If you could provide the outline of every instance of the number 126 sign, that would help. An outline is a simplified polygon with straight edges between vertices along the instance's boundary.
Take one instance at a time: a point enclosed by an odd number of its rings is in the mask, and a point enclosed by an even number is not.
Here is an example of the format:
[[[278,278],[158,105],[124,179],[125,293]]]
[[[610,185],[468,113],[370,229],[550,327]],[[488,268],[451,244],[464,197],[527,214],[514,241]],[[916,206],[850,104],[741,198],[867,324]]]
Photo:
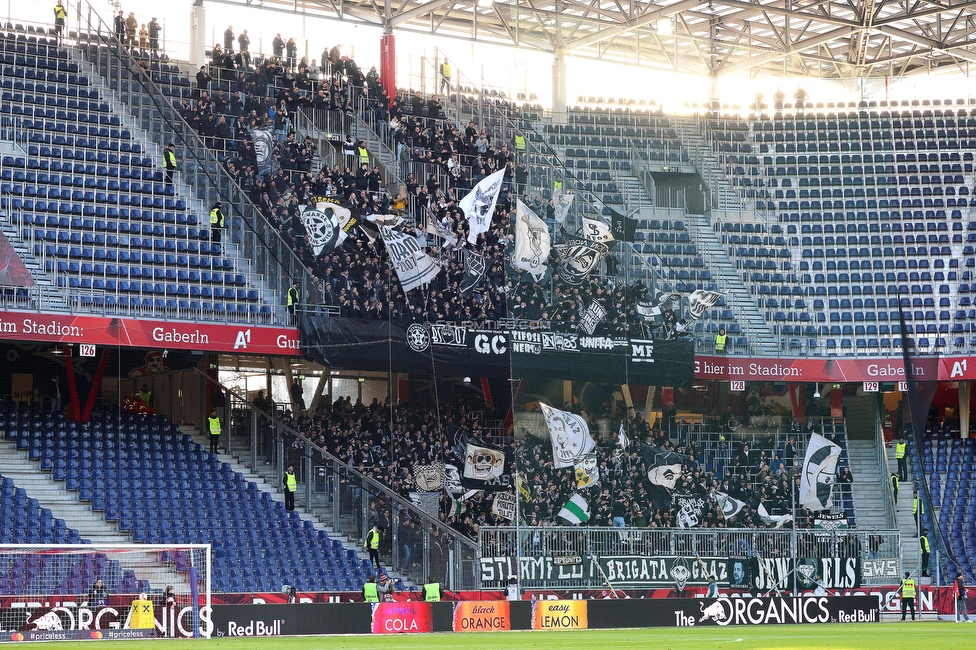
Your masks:
[[[84,357],[95,357],[96,346],[93,344],[79,344],[79,356]]]

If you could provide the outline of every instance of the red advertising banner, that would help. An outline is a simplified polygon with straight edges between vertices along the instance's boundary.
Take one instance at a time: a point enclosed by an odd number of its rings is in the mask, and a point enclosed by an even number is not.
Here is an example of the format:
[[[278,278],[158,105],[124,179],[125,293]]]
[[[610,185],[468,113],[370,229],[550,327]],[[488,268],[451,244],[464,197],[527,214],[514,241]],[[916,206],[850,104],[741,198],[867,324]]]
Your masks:
[[[695,356],[695,378],[705,380],[731,380],[791,382],[833,382],[906,381],[904,365],[900,357],[868,358],[769,358],[710,356]],[[963,367],[968,372],[968,358],[942,358],[935,356],[915,358],[916,374],[915,381],[955,380],[967,378],[961,374]],[[971,377],[976,378],[976,360],[975,358]]]
[[[268,327],[262,326],[135,319],[131,318],[114,318],[90,315],[46,314],[31,312],[3,311],[0,315],[0,340],[34,341],[54,343],[177,349],[216,352],[295,356],[301,356],[298,330],[294,328]]]
[[[420,633],[433,632],[432,608],[428,602],[381,602],[373,605],[372,616],[372,633],[377,634]]]
[[[453,631],[458,632],[511,631],[510,606],[508,601],[502,600],[500,601],[463,601],[455,603],[453,623]]]

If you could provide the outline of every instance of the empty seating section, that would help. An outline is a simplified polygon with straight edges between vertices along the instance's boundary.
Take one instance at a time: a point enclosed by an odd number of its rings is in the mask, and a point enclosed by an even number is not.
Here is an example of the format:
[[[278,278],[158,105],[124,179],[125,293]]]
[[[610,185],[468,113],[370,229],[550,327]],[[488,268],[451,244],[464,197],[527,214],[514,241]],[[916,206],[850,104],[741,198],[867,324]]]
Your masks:
[[[955,559],[959,563],[958,570],[964,573],[970,581],[976,578],[973,560],[976,555],[976,489],[973,478],[976,467],[976,438],[960,439],[957,432],[946,430],[934,430],[927,436],[922,451],[921,467],[916,458],[914,472],[919,473],[923,472],[927,478],[933,507],[938,509],[938,526]],[[928,526],[932,529],[932,522],[928,521]]]
[[[966,180],[973,172],[972,146],[976,143],[976,108],[942,107],[866,108],[756,120],[715,120],[709,123],[716,149],[733,185],[768,218],[748,234],[740,223],[715,223],[715,228],[766,319],[790,351],[807,354],[895,354],[905,338],[922,351],[964,351],[976,344],[976,310],[971,302],[976,270],[976,221],[971,220],[970,203],[976,203]],[[906,332],[899,325],[899,298],[905,309]]]
[[[77,492],[80,500],[139,543],[212,543],[214,548],[213,573],[215,591],[277,591],[283,583],[309,590],[359,590],[368,567],[355,552],[344,550],[343,545],[284,507],[204,449],[162,417],[106,413],[89,424],[67,422],[60,416],[19,414],[10,407],[3,414],[5,436],[16,443],[69,490]]]
[[[16,226],[24,245],[68,294],[71,307],[131,314],[228,320],[269,320],[272,309],[261,303],[261,294],[248,275],[237,268],[220,243],[212,243],[208,224],[164,180],[163,172],[146,153],[67,54],[51,40],[26,33],[0,33],[0,111],[4,137],[21,152],[0,157],[0,198],[9,223]]]

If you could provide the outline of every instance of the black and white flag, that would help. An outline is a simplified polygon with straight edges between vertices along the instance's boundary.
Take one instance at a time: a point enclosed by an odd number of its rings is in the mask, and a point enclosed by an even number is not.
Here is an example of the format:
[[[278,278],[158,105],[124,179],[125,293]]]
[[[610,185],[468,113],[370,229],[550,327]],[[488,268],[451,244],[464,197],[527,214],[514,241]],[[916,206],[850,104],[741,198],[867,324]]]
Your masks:
[[[459,201],[459,205],[464,213],[469,225],[468,241],[472,244],[476,243],[478,235],[489,230],[497,201],[504,179],[505,169],[496,172],[481,181],[464,197]]]
[[[612,235],[616,240],[630,242],[634,242],[638,222],[623,215],[611,209],[611,227]]]
[[[648,479],[653,484],[672,491],[677,481],[681,477],[682,463],[682,457],[675,452],[664,450],[646,443],[641,443],[641,451]]]
[[[557,223],[561,224],[565,222],[574,200],[575,195],[571,193],[561,193],[555,195],[553,199],[554,211],[554,218]]]
[[[599,264],[603,257],[609,250],[606,245],[598,242],[581,239],[574,239],[567,243],[557,245],[552,248],[559,254],[559,273],[562,280],[571,285],[579,285]]]
[[[599,460],[596,453],[591,452],[579,460],[575,466],[575,471],[576,485],[577,489],[585,489],[594,486],[600,486],[600,481]]]
[[[592,336],[597,326],[602,322],[608,312],[599,301],[593,300],[582,314],[581,319],[578,326],[580,330],[584,332],[588,335]]]
[[[670,293],[668,294],[662,294],[656,304],[648,301],[637,301],[635,307],[638,314],[645,320],[651,320],[656,317],[661,315],[668,304],[680,300],[682,294],[676,293]]]
[[[725,519],[730,520],[738,514],[744,507],[745,503],[722,492],[716,491],[712,493],[712,498],[715,502],[722,512]]]
[[[486,261],[484,256],[464,248],[464,257],[465,273],[459,284],[459,288],[461,292],[465,297],[469,296],[474,289],[481,281],[484,277],[486,269]]]
[[[827,509],[831,507],[831,494],[836,468],[841,450],[839,446],[818,434],[812,433],[808,443],[802,467],[799,500],[799,506],[807,510],[816,511]]]
[[[693,494],[688,494],[682,493],[674,495],[674,504],[678,507],[677,518],[679,528],[692,528],[700,525],[705,503],[704,498]]]
[[[300,218],[305,228],[308,241],[312,249],[313,254],[317,256],[323,252],[331,252],[337,243],[340,232],[338,219],[331,207],[321,210],[315,208],[305,207],[300,214]]]
[[[540,407],[543,413],[552,444],[554,467],[558,469],[569,467],[575,467],[576,463],[593,450],[596,444],[590,435],[586,421],[578,415],[569,412],[556,409],[540,402]]]
[[[713,306],[722,298],[723,294],[715,291],[709,291],[698,289],[688,296],[689,305],[688,312],[693,319],[699,319],[707,310]]]
[[[404,292],[409,291],[433,280],[441,270],[434,260],[422,251],[414,237],[405,233],[381,226],[380,231],[392,264]]]
[[[582,226],[576,234],[588,240],[605,244],[609,244],[616,241],[609,225],[598,220],[585,217],[581,217]]]
[[[425,232],[431,235],[437,236],[444,239],[444,248],[447,250],[452,250],[457,247],[459,237],[445,226],[435,216],[428,214],[427,224],[425,230]]]
[[[529,273],[537,283],[545,275],[548,269],[547,264],[551,246],[551,237],[546,223],[531,211],[522,201],[517,200],[514,245],[512,260],[513,266]]]
[[[262,176],[275,173],[280,167],[274,154],[274,148],[275,142],[273,132],[273,125],[269,124],[252,130],[252,142],[254,147],[255,157],[258,169],[258,174]]]

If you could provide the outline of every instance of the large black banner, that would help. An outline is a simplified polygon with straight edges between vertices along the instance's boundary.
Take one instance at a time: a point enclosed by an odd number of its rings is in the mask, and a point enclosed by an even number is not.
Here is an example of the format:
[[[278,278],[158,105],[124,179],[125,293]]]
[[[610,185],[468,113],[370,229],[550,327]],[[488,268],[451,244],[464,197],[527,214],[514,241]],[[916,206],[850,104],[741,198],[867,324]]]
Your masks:
[[[489,328],[443,323],[404,323],[330,317],[326,314],[305,313],[298,318],[303,350],[310,359],[337,368],[443,375],[471,375],[485,377],[518,377],[569,378],[582,381],[625,381],[638,384],[680,386],[690,384],[694,374],[694,344],[688,340],[662,341],[634,338],[611,338],[533,329],[521,321],[500,321],[497,327]]]
[[[777,589],[789,591],[795,587],[799,590],[816,589],[818,581],[826,589],[852,589],[861,587],[862,575],[861,559],[854,557],[802,558],[795,560],[791,558],[763,558],[762,561],[754,557],[750,561],[751,584],[754,589],[764,592]]]

